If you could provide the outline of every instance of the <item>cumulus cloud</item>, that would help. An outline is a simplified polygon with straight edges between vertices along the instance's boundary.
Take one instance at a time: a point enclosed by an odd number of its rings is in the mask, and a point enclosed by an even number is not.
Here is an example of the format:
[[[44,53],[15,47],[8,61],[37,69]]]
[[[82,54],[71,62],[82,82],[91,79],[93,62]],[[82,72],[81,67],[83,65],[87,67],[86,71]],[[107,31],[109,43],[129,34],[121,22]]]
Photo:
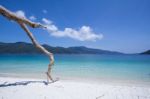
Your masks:
[[[20,10],[16,11],[15,14],[19,17],[26,18],[24,11]]]
[[[25,12],[21,10],[16,11],[15,13],[18,17],[25,18],[26,18]],[[36,17],[32,15],[32,16],[29,17],[30,20],[35,21],[36,19]]]
[[[49,13],[48,12],[48,11],[44,9],[42,12],[45,14]]]
[[[65,30],[59,30],[57,26],[53,24],[53,23],[52,21],[45,18],[42,18],[42,20],[44,24],[47,28],[46,29],[50,34],[51,35],[57,37],[68,37],[76,40],[83,41],[95,41],[99,39],[102,39],[103,37],[103,35],[102,34],[98,34],[94,32],[93,31],[91,27],[87,26],[83,26],[78,29],[68,28],[63,29]],[[15,12],[16,15],[23,18],[26,18],[24,11],[20,10],[19,10]],[[33,21],[37,19],[36,18],[35,16],[30,16],[29,19]]]
[[[36,17],[32,15],[32,16],[29,17],[30,20],[35,21],[36,19]]]
[[[52,23],[52,21],[45,18],[42,18],[42,21],[47,25],[53,24]]]
[[[75,29],[69,28],[65,28],[63,31],[58,29],[57,26],[56,26],[52,23],[53,22],[45,18],[42,19],[42,20],[45,24],[47,28],[47,30],[50,34],[51,35],[57,37],[69,37],[73,39],[75,39],[81,41],[96,41],[98,39],[102,39],[103,37],[103,35],[102,34],[98,34],[94,33],[92,29],[90,28],[92,27],[87,26],[83,26],[77,30]]]

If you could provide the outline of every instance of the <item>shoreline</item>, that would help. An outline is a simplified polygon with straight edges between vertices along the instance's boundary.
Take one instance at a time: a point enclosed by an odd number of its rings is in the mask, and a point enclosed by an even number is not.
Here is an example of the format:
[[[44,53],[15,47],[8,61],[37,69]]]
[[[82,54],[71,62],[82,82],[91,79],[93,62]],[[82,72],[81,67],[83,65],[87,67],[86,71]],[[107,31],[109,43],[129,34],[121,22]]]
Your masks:
[[[150,86],[146,86],[126,85],[122,85],[110,83],[97,83],[87,82],[68,80],[61,80],[61,79],[53,83],[51,83],[47,85],[44,84],[44,81],[46,81],[46,79],[42,79],[24,78],[20,78],[4,77],[0,77],[0,98],[3,99],[26,99],[26,97],[27,95],[28,99],[102,99],[116,99],[117,96],[117,99],[149,99],[150,97]],[[18,85],[21,83],[22,83],[25,82],[31,82],[26,84]]]
[[[53,78],[56,79],[60,79],[62,81],[69,81],[78,82],[89,83],[102,84],[106,83],[104,84],[118,85],[133,86],[143,86],[150,87],[150,81],[133,80],[121,79],[117,79],[101,78],[90,78],[86,77],[88,78],[80,77],[71,77],[67,76],[67,77],[62,76],[58,75],[60,76],[53,75]],[[11,78],[26,79],[34,79],[43,80],[47,80],[46,74],[45,76],[44,73],[41,75],[40,74],[38,78],[36,74],[36,76],[31,75],[33,76],[29,75],[21,75],[15,74],[10,76],[10,73],[9,75],[3,74],[5,75],[0,75],[0,78]]]

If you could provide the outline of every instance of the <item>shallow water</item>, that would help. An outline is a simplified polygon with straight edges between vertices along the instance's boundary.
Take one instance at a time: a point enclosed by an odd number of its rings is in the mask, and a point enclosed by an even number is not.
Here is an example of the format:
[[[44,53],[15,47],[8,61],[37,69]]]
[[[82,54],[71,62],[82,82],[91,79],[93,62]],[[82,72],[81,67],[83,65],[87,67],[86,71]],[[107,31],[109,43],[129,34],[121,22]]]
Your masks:
[[[150,56],[146,55],[91,55],[87,54],[75,55],[76,54],[66,55],[67,54],[60,55],[56,54],[58,55],[55,55],[55,64],[52,71],[53,76],[58,77],[65,79],[75,78],[86,79],[93,79],[102,80],[100,79],[111,80],[131,81],[144,82],[150,82]],[[47,69],[47,66],[49,62],[48,58],[44,55],[0,55],[0,76],[9,76],[26,77],[30,77],[43,78],[45,77],[45,73]]]

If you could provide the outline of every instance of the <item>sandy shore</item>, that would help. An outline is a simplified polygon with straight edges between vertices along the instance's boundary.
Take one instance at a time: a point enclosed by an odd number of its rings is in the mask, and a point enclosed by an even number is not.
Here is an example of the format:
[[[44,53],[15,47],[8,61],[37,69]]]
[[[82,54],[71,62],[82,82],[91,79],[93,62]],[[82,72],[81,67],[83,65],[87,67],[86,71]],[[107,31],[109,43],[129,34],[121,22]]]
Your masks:
[[[40,79],[28,79],[16,78],[0,77],[0,99],[150,99],[150,86],[146,86],[122,85],[106,84],[102,83],[98,84],[99,83],[95,83],[89,82],[91,83],[72,81],[68,81],[60,80],[54,83],[48,84],[47,86],[45,81]]]

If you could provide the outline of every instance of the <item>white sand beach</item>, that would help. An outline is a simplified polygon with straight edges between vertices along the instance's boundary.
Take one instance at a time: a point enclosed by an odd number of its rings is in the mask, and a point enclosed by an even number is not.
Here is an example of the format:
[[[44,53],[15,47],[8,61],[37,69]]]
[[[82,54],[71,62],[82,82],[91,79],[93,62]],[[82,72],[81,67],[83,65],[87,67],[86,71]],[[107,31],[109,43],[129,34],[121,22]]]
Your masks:
[[[110,84],[112,83],[107,84],[103,83],[81,82],[75,81],[70,81],[60,80],[53,83],[47,85],[45,84],[45,80],[39,79],[34,79],[16,78],[0,77],[0,99],[150,99],[150,86],[144,86],[130,85]]]

